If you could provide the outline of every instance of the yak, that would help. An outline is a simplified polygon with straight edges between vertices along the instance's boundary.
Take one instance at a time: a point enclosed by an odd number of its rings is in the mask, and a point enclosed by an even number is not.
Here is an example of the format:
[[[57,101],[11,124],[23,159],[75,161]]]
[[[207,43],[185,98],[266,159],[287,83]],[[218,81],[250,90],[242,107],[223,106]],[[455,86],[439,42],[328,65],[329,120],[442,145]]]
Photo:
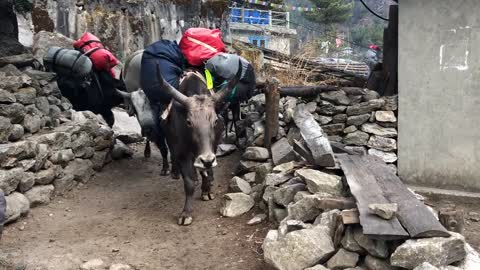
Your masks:
[[[172,168],[172,175],[179,172],[183,178],[185,193],[185,202],[183,210],[178,220],[178,225],[188,225],[192,223],[193,197],[199,170],[202,180],[202,200],[208,201],[215,199],[211,190],[213,178],[213,169],[217,164],[215,150],[220,141],[224,126],[223,120],[219,115],[225,106],[226,100],[241,77],[241,70],[238,71],[234,79],[225,84],[221,90],[216,93],[210,93],[200,72],[192,69],[185,72],[181,80],[178,91],[164,80],[157,64],[157,77],[160,84],[160,89],[172,97],[172,101],[163,115],[158,128],[162,130],[165,135],[168,146],[171,152]],[[140,90],[123,95],[129,101],[139,119],[145,119],[144,114],[151,115],[153,111],[145,111],[148,107],[148,100],[145,95],[139,94]],[[160,117],[158,114],[152,117]]]

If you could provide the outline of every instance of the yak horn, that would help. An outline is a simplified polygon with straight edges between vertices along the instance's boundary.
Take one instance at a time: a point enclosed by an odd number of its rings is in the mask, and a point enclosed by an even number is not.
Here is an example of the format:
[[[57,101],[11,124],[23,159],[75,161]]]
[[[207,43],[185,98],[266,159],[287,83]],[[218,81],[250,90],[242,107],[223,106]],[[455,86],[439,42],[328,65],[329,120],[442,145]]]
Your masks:
[[[131,94],[120,90],[119,89],[115,89],[118,95],[119,95],[124,98],[130,98],[131,96]]]
[[[238,83],[241,77],[242,71],[242,64],[240,58],[239,60],[239,67],[237,72],[234,78],[229,81],[226,85],[222,87],[222,89],[215,94],[214,98],[217,103],[223,103],[227,97],[231,94],[233,90]]]
[[[186,106],[188,105],[188,97],[183,94],[176,89],[163,79],[162,75],[161,74],[160,66],[157,62],[156,71],[157,78],[160,84],[160,88],[161,90],[166,92],[169,96],[183,105]]]

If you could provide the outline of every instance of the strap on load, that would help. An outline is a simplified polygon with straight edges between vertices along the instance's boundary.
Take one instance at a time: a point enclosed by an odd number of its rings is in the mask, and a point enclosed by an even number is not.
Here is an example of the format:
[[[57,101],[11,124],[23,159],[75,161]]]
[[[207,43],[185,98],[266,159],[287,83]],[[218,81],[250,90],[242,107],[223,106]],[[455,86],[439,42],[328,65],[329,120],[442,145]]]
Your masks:
[[[235,86],[232,91],[230,95],[227,100],[230,102],[233,102],[234,100],[235,95],[237,91],[237,86]],[[223,86],[228,83],[228,81],[224,81],[219,87],[219,88]]]
[[[91,40],[87,41],[81,45],[81,46],[77,49],[81,51],[84,47],[92,43],[100,43],[100,44],[103,48],[103,45],[101,41],[97,40]]]

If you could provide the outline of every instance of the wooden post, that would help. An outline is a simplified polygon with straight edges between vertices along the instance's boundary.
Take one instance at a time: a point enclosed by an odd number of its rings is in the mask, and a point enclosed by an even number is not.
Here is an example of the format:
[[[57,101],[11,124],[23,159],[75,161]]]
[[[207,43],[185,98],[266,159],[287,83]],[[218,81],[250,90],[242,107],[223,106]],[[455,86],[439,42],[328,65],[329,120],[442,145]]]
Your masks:
[[[280,99],[279,86],[279,80],[275,78],[267,80],[265,92],[266,104],[266,120],[265,127],[264,144],[267,149],[271,152],[271,142],[272,138],[276,136],[278,131],[279,113],[279,103]]]

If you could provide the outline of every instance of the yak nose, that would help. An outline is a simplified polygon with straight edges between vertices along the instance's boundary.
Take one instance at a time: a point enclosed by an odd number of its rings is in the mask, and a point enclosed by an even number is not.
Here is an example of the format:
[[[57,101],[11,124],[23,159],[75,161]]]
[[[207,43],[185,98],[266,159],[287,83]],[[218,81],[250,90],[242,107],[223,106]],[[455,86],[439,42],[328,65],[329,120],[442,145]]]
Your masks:
[[[209,168],[212,167],[212,166],[216,160],[216,156],[213,154],[205,154],[207,155],[202,155],[199,157],[205,168]]]

